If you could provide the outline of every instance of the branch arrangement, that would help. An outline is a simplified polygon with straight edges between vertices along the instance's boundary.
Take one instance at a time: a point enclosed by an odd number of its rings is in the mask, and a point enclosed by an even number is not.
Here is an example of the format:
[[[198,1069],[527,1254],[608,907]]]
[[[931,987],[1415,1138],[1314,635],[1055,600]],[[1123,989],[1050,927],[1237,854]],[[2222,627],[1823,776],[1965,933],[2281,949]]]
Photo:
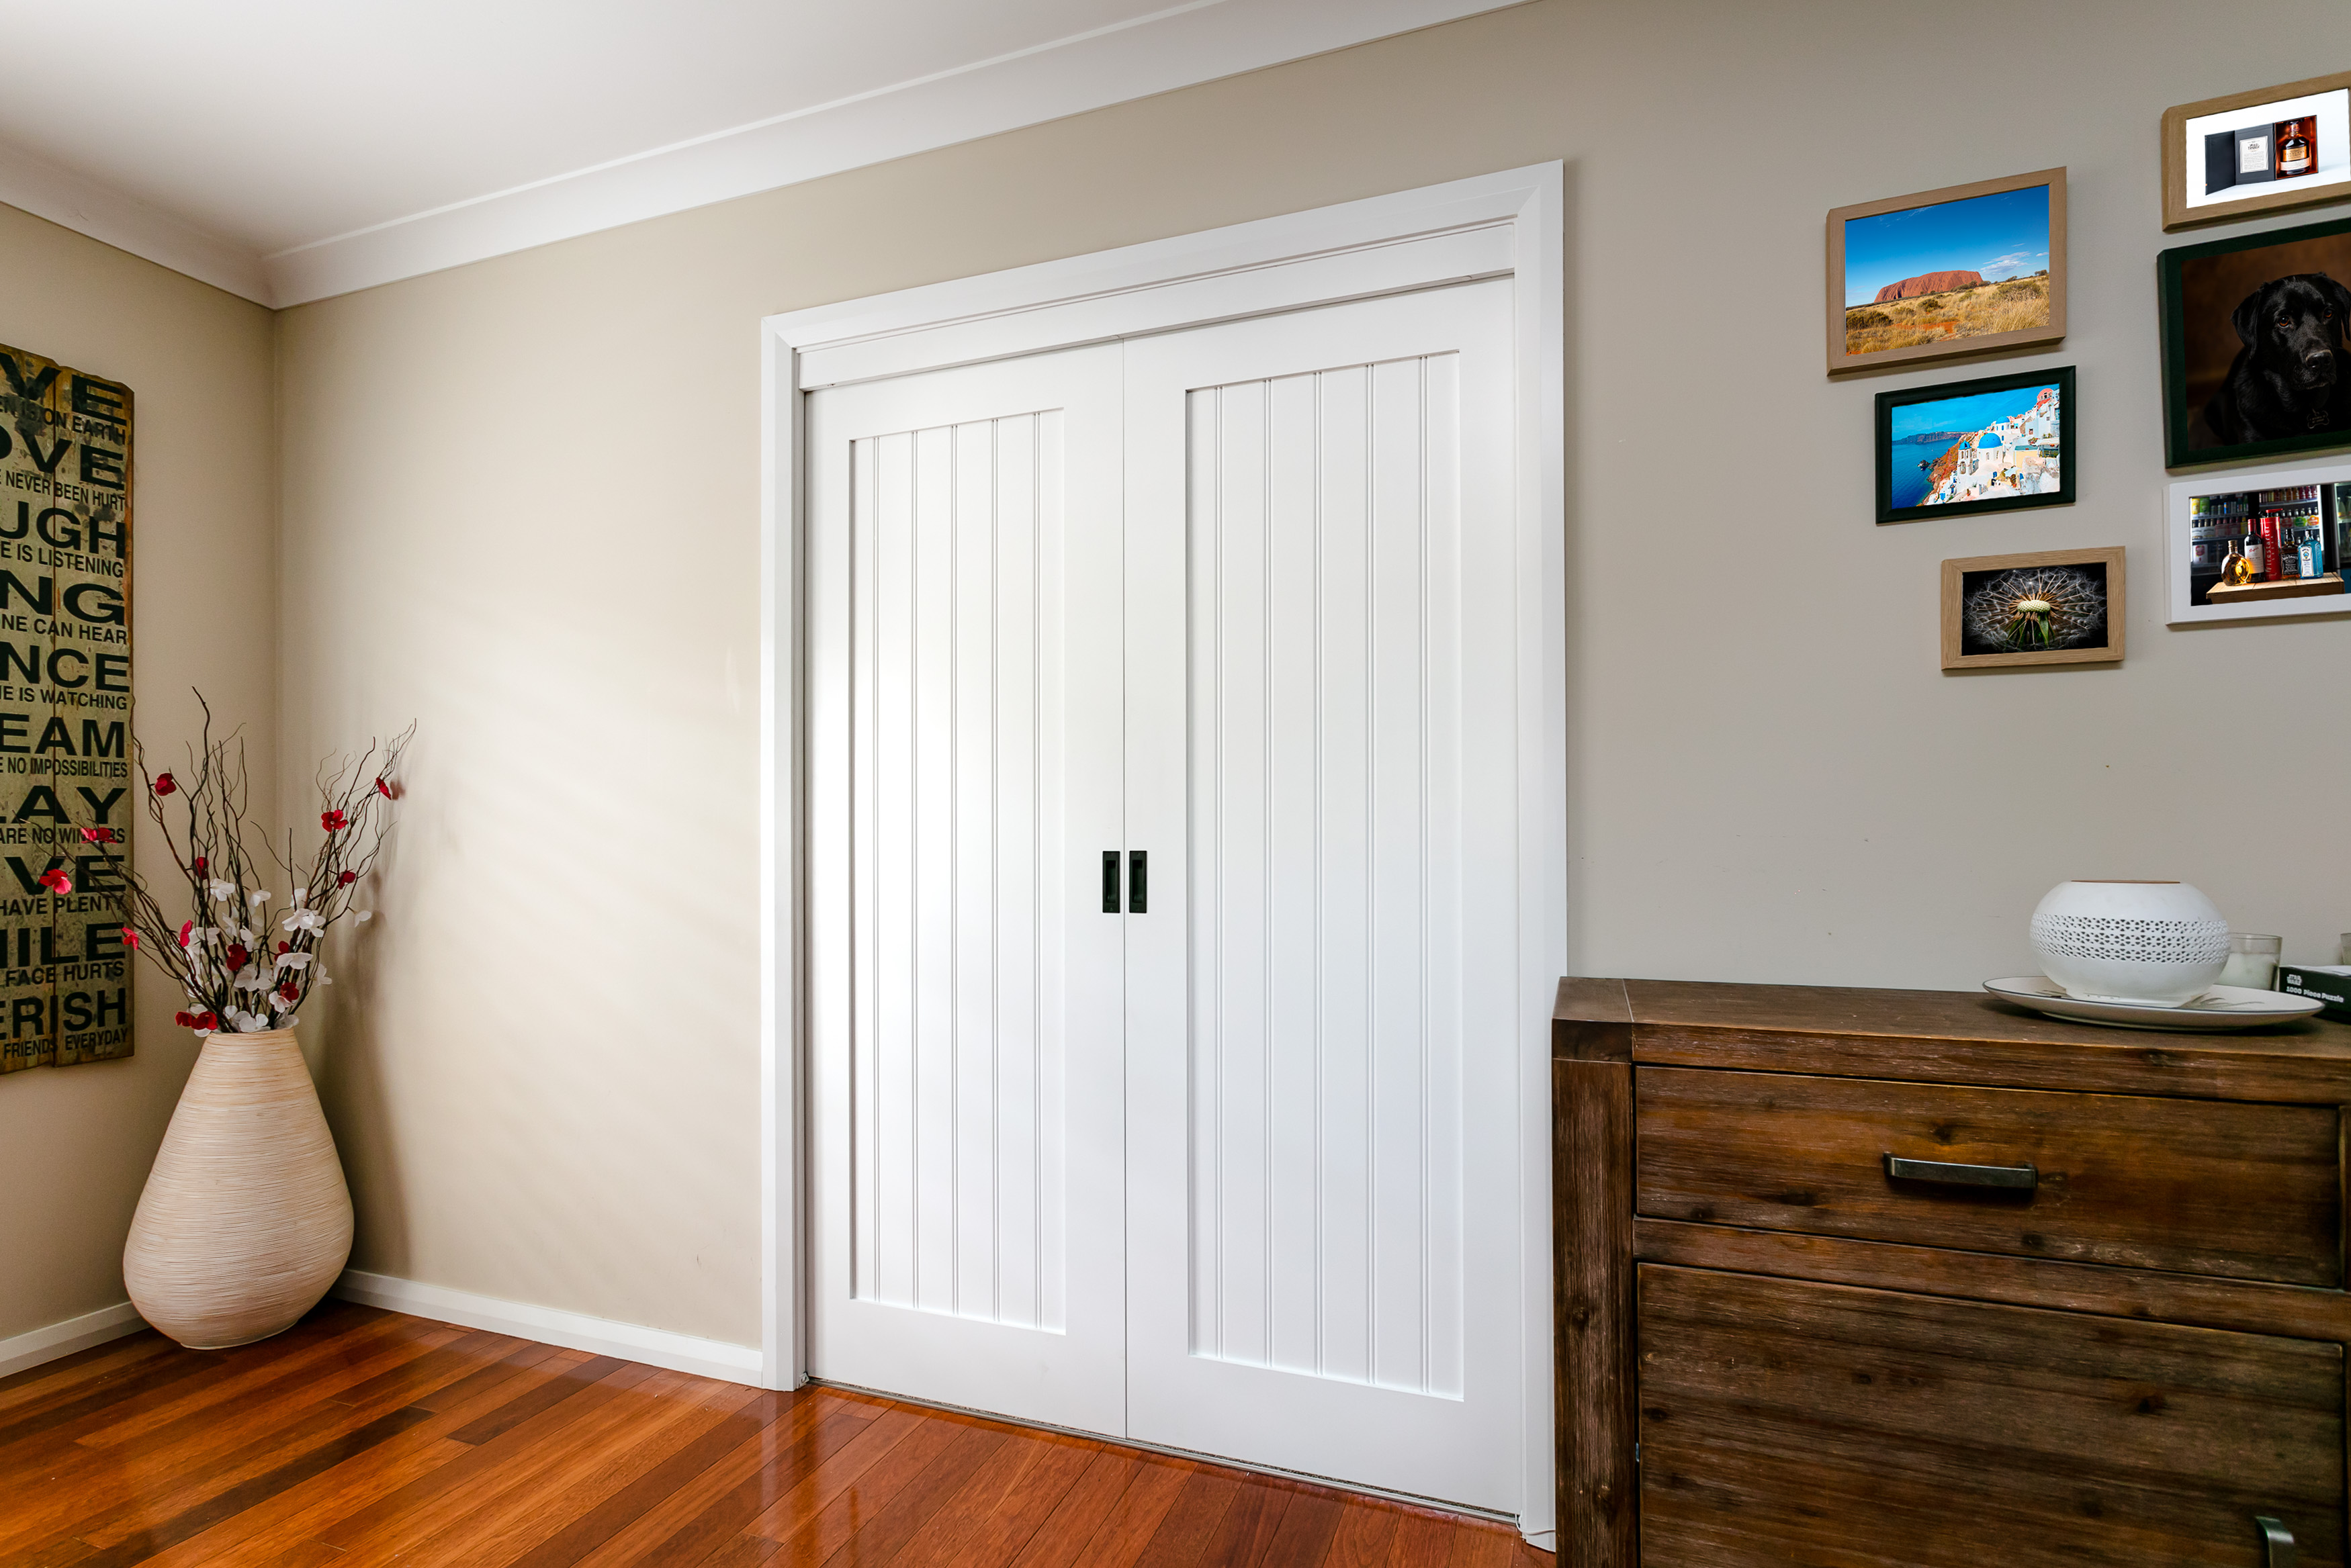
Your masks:
[[[372,869],[390,826],[399,765],[415,725],[362,753],[323,762],[317,775],[323,840],[306,863],[298,859],[290,829],[283,851],[249,815],[248,774],[241,731],[215,741],[209,705],[197,694],[205,717],[200,743],[190,747],[184,769],[150,774],[144,748],[133,743],[149,815],[161,831],[185,888],[193,917],[178,921],[123,855],[110,827],[83,828],[79,835],[103,856],[120,886],[82,889],[111,900],[123,918],[122,940],[177,981],[192,1002],[175,1020],[202,1036],[224,1030],[246,1033],[289,1027],[314,987],[331,983],[319,959],[325,933],[344,916],[364,923],[373,911],[353,908],[359,884]],[[52,867],[39,880],[58,894],[74,890],[63,867]],[[283,907],[266,884],[280,874],[292,888]]]

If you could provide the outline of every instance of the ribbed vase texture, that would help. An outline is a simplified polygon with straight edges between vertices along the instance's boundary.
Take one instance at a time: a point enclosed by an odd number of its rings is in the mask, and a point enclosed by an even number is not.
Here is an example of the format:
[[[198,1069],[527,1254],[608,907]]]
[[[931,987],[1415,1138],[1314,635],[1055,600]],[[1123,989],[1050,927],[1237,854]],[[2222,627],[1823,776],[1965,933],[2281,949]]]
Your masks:
[[[347,1262],[354,1227],[348,1187],[311,1079],[290,1030],[209,1036],[174,1112],[137,1209],[124,1252],[124,1275],[131,1301],[147,1323],[190,1349],[224,1348],[268,1337],[291,1326],[323,1296]]]

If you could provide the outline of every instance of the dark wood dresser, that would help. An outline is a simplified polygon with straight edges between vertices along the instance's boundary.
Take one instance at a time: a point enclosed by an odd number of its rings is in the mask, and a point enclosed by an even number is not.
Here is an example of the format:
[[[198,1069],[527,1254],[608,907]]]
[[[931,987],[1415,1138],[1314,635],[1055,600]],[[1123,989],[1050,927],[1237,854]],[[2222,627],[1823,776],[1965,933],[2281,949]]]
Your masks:
[[[2314,1022],[2248,1035],[2158,1033],[2062,1023],[1970,993],[1563,980],[1552,1026],[1561,1568],[2038,1568],[2042,1565],[2341,1565],[2346,1543],[2345,1112],[2351,1100],[2351,1026]]]

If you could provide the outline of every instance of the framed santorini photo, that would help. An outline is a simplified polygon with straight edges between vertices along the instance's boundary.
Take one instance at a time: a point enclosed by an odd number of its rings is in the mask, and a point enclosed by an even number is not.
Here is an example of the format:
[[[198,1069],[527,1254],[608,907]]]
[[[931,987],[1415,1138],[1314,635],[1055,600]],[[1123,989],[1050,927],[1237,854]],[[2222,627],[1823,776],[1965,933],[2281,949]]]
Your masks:
[[[2124,657],[2126,616],[2126,550],[2120,546],[1951,559],[1941,563],[1941,667],[1946,670],[2020,666],[2121,662]]]
[[[1876,522],[1885,524],[2073,504],[2076,497],[2074,445],[2074,367],[1881,392],[1875,401]]]
[[[1831,375],[2055,343],[2065,335],[2065,170],[2059,168],[1838,208],[1827,219],[1827,369]]]
[[[2255,214],[2351,199],[2351,71],[2172,107],[2162,114],[2163,227],[2168,231]]]
[[[2165,538],[2168,624],[2177,626],[2215,621],[2300,618],[2351,614],[2351,595],[2345,587],[2346,556],[2351,556],[2351,462],[2339,462],[2225,472],[2172,482],[2168,488]]]

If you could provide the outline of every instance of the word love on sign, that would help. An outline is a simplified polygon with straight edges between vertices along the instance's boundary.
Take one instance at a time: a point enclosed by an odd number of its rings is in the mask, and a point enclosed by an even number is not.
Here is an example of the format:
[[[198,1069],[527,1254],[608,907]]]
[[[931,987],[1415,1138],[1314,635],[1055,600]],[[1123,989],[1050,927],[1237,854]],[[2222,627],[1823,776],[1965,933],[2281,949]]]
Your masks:
[[[89,840],[95,829],[110,830],[113,849],[127,855],[136,811],[129,742],[131,713],[130,594],[133,398],[127,387],[0,346],[0,1073],[117,1058],[131,1054],[131,969],[105,857]]]

